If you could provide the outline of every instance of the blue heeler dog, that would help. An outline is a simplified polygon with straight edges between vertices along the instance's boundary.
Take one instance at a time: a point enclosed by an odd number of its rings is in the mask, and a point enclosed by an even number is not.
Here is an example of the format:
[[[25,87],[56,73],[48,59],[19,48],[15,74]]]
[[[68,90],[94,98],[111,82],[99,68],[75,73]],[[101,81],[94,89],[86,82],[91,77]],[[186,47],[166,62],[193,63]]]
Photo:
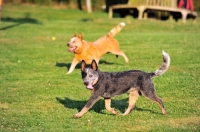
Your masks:
[[[105,108],[109,111],[114,114],[118,114],[117,113],[112,107],[111,109],[111,98],[114,96],[119,95],[125,93],[129,93],[129,105],[127,109],[123,115],[125,115],[129,114],[132,109],[134,108],[136,101],[140,95],[143,95],[151,100],[156,102],[159,106],[163,114],[167,113],[165,109],[161,99],[156,96],[155,92],[154,85],[151,78],[162,75],[165,71],[166,72],[170,64],[170,58],[169,54],[163,51],[162,53],[163,57],[163,62],[159,69],[158,69],[154,72],[148,73],[138,70],[133,70],[121,72],[103,72],[99,70],[97,64],[94,59],[91,64],[91,68],[86,68],[86,64],[84,60],[81,62],[81,66],[82,78],[84,83],[88,89],[92,90],[92,94],[89,100],[84,107],[80,112],[74,115],[75,118],[78,118],[84,115],[100,98],[101,97],[103,97],[105,101]]]

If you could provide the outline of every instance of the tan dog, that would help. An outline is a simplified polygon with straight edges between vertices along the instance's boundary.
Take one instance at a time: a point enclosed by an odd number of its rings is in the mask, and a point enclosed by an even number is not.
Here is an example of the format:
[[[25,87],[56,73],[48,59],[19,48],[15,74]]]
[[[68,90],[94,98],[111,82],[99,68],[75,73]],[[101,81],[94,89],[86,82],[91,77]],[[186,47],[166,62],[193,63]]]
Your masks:
[[[89,64],[92,62],[93,58],[97,63],[98,64],[101,57],[103,55],[109,52],[116,55],[116,56],[120,55],[124,57],[125,61],[127,62],[129,61],[127,57],[124,53],[124,52],[120,50],[118,41],[117,40],[113,38],[116,34],[120,32],[121,30],[125,25],[125,23],[121,22],[115,27],[106,35],[100,38],[94,42],[88,42],[84,40],[83,39],[82,34],[78,35],[80,36],[73,35],[75,36],[71,38],[67,45],[69,47],[69,51],[72,52],[74,52],[74,58],[71,65],[69,70],[66,74],[70,74],[74,69],[77,64],[83,60],[88,64]]]

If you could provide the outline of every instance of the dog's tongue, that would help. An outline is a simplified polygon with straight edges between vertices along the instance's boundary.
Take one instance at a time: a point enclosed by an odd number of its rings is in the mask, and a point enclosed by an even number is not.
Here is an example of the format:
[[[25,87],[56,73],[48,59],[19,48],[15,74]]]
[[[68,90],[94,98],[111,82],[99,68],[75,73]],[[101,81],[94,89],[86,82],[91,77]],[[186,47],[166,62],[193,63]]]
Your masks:
[[[75,47],[70,47],[68,50],[71,52],[72,52],[77,48]]]
[[[89,84],[86,86],[87,88],[92,90],[93,88],[94,87],[90,84]]]

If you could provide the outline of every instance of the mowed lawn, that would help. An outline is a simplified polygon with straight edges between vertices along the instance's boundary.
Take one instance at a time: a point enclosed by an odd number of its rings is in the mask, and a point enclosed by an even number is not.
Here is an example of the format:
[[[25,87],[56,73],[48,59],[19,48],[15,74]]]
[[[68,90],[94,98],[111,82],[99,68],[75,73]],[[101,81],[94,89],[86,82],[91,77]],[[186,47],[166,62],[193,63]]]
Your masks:
[[[0,131],[20,131],[24,132],[53,131],[57,132],[66,131],[116,132],[135,131],[185,131],[200,132],[200,25],[199,17],[194,25],[190,19],[185,25],[181,21],[175,22],[155,20],[151,19],[147,20],[138,20],[129,16],[123,19],[119,18],[109,19],[107,12],[94,12],[90,15],[84,11],[35,6],[31,5],[4,5],[0,25]],[[73,115],[80,111],[90,97],[91,93],[83,84],[80,71],[80,64],[70,75],[66,75],[73,58],[73,54],[69,52],[66,45],[74,33],[82,33],[84,40],[93,41],[109,32],[112,28],[122,21],[127,24],[120,33],[115,38],[119,40],[121,48],[128,57],[130,61],[126,64],[123,58],[119,56],[118,58],[111,54],[107,54],[103,56],[98,67],[103,71],[110,71],[115,72],[133,69],[137,69],[149,72],[155,71],[162,64],[162,49],[170,54],[171,58],[171,65],[167,72],[161,76],[153,79],[156,89],[157,95],[162,98],[168,114],[162,115],[158,105],[142,96],[137,100],[136,107],[128,116],[120,116],[126,109],[128,104],[127,93],[113,98],[112,102],[112,106],[118,111],[119,115],[115,116],[105,110],[103,98],[97,102],[82,118],[74,119]],[[51,38],[55,36],[55,40]]]

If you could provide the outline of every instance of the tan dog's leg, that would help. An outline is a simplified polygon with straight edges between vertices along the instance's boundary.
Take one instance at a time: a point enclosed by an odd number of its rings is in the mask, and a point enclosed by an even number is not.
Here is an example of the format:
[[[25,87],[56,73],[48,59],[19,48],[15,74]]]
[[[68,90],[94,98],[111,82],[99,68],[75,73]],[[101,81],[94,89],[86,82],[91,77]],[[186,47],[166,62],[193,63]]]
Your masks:
[[[70,74],[75,68],[75,66],[80,62],[75,58],[74,58],[71,65],[69,71],[65,74]]]
[[[138,100],[139,94],[137,90],[133,90],[135,91],[131,91],[129,94],[129,105],[126,111],[123,115],[126,115],[130,113],[130,111],[134,108],[137,98]]]
[[[105,103],[105,108],[109,111],[114,114],[118,114],[117,113],[112,107],[111,109],[111,99],[104,99]]]
[[[129,60],[126,55],[125,55],[123,51],[122,52],[121,50],[119,55],[123,56],[127,64],[129,61]]]
[[[112,54],[123,56],[127,64],[129,61],[129,60],[125,54],[123,53],[125,52],[118,50],[120,51],[111,51]]]

